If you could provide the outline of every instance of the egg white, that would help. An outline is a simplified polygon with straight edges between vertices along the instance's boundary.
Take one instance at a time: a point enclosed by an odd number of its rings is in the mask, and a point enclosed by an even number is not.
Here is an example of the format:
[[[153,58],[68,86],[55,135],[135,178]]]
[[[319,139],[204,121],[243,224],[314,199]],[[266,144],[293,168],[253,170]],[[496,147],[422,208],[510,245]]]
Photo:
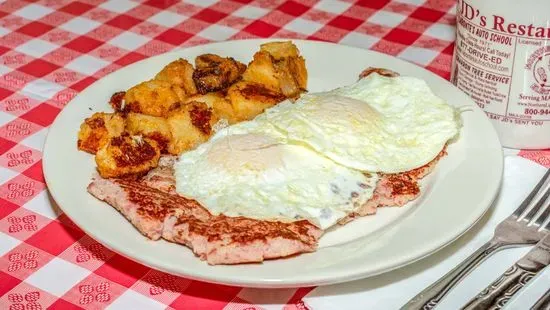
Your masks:
[[[324,230],[355,210],[371,198],[378,178],[377,174],[367,175],[340,165],[303,146],[291,144],[281,144],[272,136],[260,133],[236,134],[224,129],[211,140],[192,151],[182,154],[175,165],[176,191],[182,195],[195,199],[214,214],[224,214],[228,216],[243,216],[256,219],[285,221],[307,219]]]
[[[460,125],[459,116],[455,109],[434,94],[423,80],[411,77],[386,77],[376,74],[371,75],[351,85],[327,92],[305,95],[295,103],[286,102],[275,106],[256,118],[256,122],[268,124],[255,126],[256,130],[275,127],[280,141],[307,145],[327,157],[342,165],[363,171],[393,173],[407,171],[424,165],[436,157],[448,141],[457,135]]]

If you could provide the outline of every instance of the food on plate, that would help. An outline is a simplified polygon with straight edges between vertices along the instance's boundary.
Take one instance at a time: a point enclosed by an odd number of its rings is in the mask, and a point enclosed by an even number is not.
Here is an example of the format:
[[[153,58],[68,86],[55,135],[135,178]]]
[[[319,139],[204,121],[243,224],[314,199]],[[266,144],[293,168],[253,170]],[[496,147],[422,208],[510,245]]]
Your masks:
[[[288,223],[269,221],[260,221],[243,217],[229,217],[221,215],[215,216],[211,214],[203,207],[195,201],[175,194],[169,194],[145,185],[140,181],[125,179],[107,179],[97,178],[88,187],[88,191],[97,198],[110,204],[120,212],[144,235],[153,240],[157,240],[162,237],[166,240],[182,244],[192,249],[195,254],[210,264],[230,264],[260,262],[266,259],[272,259],[315,250],[318,240],[322,233],[320,229],[305,220]]]
[[[94,154],[98,172],[87,189],[92,195],[116,208],[144,235],[153,240],[163,239],[188,246],[197,256],[211,264],[232,264],[257,262],[316,250],[318,240],[327,229],[350,222],[357,217],[375,214],[379,207],[405,205],[419,196],[422,189],[419,181],[430,173],[447,151],[447,146],[460,132],[459,112],[433,93],[422,79],[404,76],[384,68],[368,68],[362,71],[357,82],[330,91],[304,94],[308,77],[304,59],[293,42],[273,42],[261,45],[247,66],[233,58],[212,54],[199,55],[192,64],[182,58],[168,64],[150,80],[112,95],[110,103],[116,113],[96,113],[81,125],[78,148]]]
[[[120,112],[130,112],[141,113],[154,116],[164,117],[172,110],[179,106],[181,100],[176,90],[176,86],[165,81],[157,80],[148,80],[150,81],[143,82],[127,90],[124,97]]]
[[[105,113],[94,115],[82,123],[78,138],[78,149],[94,154],[112,138],[126,134],[154,140],[161,153],[177,155],[194,148],[207,140],[216,131],[228,125],[251,119],[255,117],[266,109],[290,97],[294,99],[305,91],[307,76],[305,61],[294,44],[289,41],[262,44],[259,52],[266,56],[273,70],[265,72],[264,76],[271,74],[274,82],[268,85],[256,80],[254,74],[249,76],[252,80],[243,79],[243,75],[251,65],[253,71],[258,69],[257,63],[253,59],[248,66],[232,58],[211,54],[198,55],[195,59],[195,67],[187,60],[180,58],[169,63],[158,72],[152,79],[140,83],[126,90],[116,92],[111,96],[109,103],[116,113]],[[152,165],[142,166],[138,169],[128,169],[123,173],[107,174],[104,166],[102,175],[124,176],[135,178],[130,172],[135,171],[141,176],[144,172],[143,167],[156,168],[154,161]],[[102,162],[106,159],[95,159]]]
[[[97,112],[90,117],[85,119],[81,125],[78,134],[77,146],[79,150],[82,150],[94,154],[113,137],[119,136],[124,130],[125,126],[125,122],[124,118],[117,114],[109,113]]]
[[[97,165],[97,169],[100,175],[105,178],[117,178],[130,176],[135,177],[142,176],[157,165],[160,157],[160,149],[156,141],[151,139],[140,136],[132,136],[126,133],[123,135],[111,138],[109,142],[97,151],[95,159]]]
[[[131,112],[126,115],[126,131],[133,136],[140,136],[151,139],[156,141],[159,148],[162,154],[168,153],[168,145],[172,139],[172,131],[166,118]]]
[[[237,122],[252,119],[261,113],[266,109],[275,105],[287,98],[284,95],[256,82],[241,81],[231,86],[227,93],[227,97],[232,106],[233,113],[233,117]]]
[[[193,74],[193,80],[199,93],[202,94],[219,91],[227,88],[239,79],[247,66],[230,57],[225,58],[214,54],[205,54],[198,56],[195,60],[195,70]]]
[[[277,128],[280,134],[278,140],[285,143],[296,143],[305,144],[340,164],[357,170],[373,172],[396,173],[414,169],[425,164],[437,156],[449,140],[456,136],[459,130],[458,114],[456,110],[434,94],[423,80],[412,77],[388,77],[377,74],[371,74],[355,83],[327,92],[303,95],[296,103],[284,102],[268,110],[256,119],[257,122],[266,122]],[[265,127],[259,126],[255,129],[261,129]]]
[[[197,89],[195,84],[193,80],[193,75],[194,69],[192,65],[186,60],[180,58],[172,62],[167,65],[155,76],[155,80],[167,82],[174,86],[174,89],[180,100],[184,100],[188,96],[193,95],[197,93]]]
[[[255,54],[254,58],[243,75],[243,80],[256,83],[261,84],[274,91],[279,92],[289,98],[296,98],[306,89],[307,81],[307,72],[304,58],[299,53],[297,47],[290,42],[274,42],[272,43],[262,44],[260,51]]]
[[[376,174],[363,174],[362,172],[344,167],[301,145],[282,144],[268,134],[231,134],[231,130],[223,130],[211,139],[194,150],[182,154],[174,166],[176,181],[176,191],[187,197],[193,198],[215,215],[240,216],[264,220],[292,221],[306,219],[322,229],[326,229],[364,204],[371,198],[378,178]]]
[[[199,102],[191,102],[181,106],[171,112],[166,119],[172,135],[172,137],[168,145],[168,150],[170,154],[177,155],[185,151],[189,150],[206,141],[211,135],[213,126],[219,121],[218,117],[214,114],[212,108],[208,107],[205,103]]]

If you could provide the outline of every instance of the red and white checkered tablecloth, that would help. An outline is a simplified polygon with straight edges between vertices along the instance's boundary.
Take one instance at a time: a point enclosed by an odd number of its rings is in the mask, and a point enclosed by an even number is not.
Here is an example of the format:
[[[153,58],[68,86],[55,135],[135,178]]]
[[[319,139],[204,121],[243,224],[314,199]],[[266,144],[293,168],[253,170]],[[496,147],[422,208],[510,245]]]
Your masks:
[[[127,0],[46,0],[34,1],[0,0],[0,297],[0,309],[99,309],[107,307],[118,309],[305,309],[301,299],[311,288],[266,290],[215,285],[181,278],[153,270],[115,254],[87,236],[62,213],[49,197],[43,177],[41,163],[43,143],[49,126],[62,108],[80,91],[101,77],[130,63],[180,47],[239,38],[278,37],[324,40],[376,50],[414,62],[444,77],[449,77],[455,29],[454,0],[366,0],[357,2],[330,0],[319,1],[251,0],[188,0],[183,2],[168,0],[131,1]],[[519,153],[550,167],[550,149]]]

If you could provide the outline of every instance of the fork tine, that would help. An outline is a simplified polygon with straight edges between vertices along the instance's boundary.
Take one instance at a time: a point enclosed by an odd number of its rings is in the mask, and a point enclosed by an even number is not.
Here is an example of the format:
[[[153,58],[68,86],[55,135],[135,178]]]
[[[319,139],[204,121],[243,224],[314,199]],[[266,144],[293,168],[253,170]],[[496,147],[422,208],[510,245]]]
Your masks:
[[[550,195],[550,185],[549,183],[547,187],[546,185],[543,191],[543,192],[538,195],[532,200],[531,204],[535,204],[534,205],[533,207],[528,207],[526,211],[522,215],[519,219],[524,219],[528,222],[530,222],[535,219],[541,214],[539,213],[545,210],[541,207],[543,206]]]
[[[542,227],[542,226],[550,216],[550,207],[549,209],[550,203],[550,199],[546,199],[543,206],[542,207],[540,212],[539,210],[539,214],[536,218],[535,224]]]
[[[513,215],[517,216],[521,219],[523,214],[528,208],[531,204],[532,201],[546,182],[550,177],[550,169],[547,170],[547,171],[538,183],[531,192],[516,210]]]

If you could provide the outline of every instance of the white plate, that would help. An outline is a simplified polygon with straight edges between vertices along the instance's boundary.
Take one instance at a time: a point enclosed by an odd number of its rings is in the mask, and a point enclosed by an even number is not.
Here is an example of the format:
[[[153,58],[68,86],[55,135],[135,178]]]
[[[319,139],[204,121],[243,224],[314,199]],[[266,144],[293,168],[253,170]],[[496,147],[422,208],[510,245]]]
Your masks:
[[[144,60],[117,71],[96,82],[77,96],[64,108],[50,128],[43,156],[44,174],[51,194],[65,213],[88,234],[114,251],[149,266],[174,274],[205,281],[243,286],[274,287],[311,286],[347,281],[379,274],[410,263],[436,251],[461,235],[475,223],[489,207],[499,188],[503,164],[501,146],[494,130],[481,110],[464,94],[447,81],[417,66],[383,54],[351,47],[321,42],[294,40],[305,58],[309,75],[308,90],[313,91],[327,90],[354,82],[363,68],[370,66],[382,67],[426,80],[434,92],[453,105],[471,107],[471,111],[462,113],[464,124],[459,140],[448,148],[449,155],[440,162],[435,170],[423,183],[422,196],[413,203],[402,208],[382,208],[376,216],[362,218],[328,233],[322,238],[318,252],[259,264],[231,266],[210,266],[196,258],[186,247],[162,241],[153,242],[145,238],[113,208],[97,200],[85,191],[95,168],[93,157],[76,149],[76,138],[80,123],[95,111],[111,111],[107,101],[114,92],[126,89],[142,81],[149,79],[165,65],[179,57],[192,60],[201,53],[213,53],[232,57],[246,63],[266,40],[244,40],[210,44],[176,51]]]

